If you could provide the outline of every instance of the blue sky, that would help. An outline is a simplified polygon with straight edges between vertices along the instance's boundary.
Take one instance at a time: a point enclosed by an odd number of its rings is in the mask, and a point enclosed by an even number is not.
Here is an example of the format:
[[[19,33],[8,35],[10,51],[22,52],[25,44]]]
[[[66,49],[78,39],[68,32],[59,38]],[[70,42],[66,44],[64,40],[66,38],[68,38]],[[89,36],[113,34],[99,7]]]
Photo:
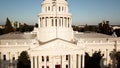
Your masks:
[[[73,17],[73,24],[81,24],[79,25],[88,24],[97,24],[103,20],[103,19],[111,21],[110,22],[110,24],[116,24],[120,25],[120,0],[68,0],[69,6],[69,12],[72,13]],[[41,6],[42,0],[0,0],[0,24],[5,22],[7,17],[12,21],[17,21],[24,22],[30,24],[38,23],[37,22],[37,14],[41,12]]]

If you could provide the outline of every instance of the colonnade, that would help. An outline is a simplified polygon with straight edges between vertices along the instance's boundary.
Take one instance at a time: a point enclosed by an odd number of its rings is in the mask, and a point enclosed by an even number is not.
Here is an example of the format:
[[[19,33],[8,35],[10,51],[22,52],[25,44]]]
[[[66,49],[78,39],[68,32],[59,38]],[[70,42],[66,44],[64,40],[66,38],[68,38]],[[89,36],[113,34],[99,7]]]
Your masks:
[[[62,13],[65,12],[63,13],[68,12],[68,6],[64,5],[64,6],[59,5],[55,6],[52,4],[50,5],[46,5],[42,7],[42,12],[57,12],[61,13],[60,12]]]
[[[66,58],[65,55],[63,55],[57,56],[57,59],[56,56],[52,56],[49,57],[49,61],[48,62],[46,57],[48,56],[44,56],[44,63],[42,60],[42,56],[31,56],[31,68],[84,68],[84,55],[74,54],[76,55],[69,55],[68,54],[69,58],[68,60],[64,59]]]
[[[61,27],[70,28],[71,26],[72,19],[68,17],[40,17],[38,20],[39,24],[39,27]]]

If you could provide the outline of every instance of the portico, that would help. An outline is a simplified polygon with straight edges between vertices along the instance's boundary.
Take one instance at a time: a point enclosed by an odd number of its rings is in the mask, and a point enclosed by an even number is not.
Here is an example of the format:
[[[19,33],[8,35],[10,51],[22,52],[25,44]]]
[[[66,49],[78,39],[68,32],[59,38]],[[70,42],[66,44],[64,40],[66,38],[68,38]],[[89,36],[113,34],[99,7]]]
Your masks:
[[[31,52],[31,58],[30,56],[31,60],[31,68],[84,68],[84,51],[83,49],[85,48],[79,48],[81,47],[74,45],[76,44],[71,43],[58,39],[54,40],[54,41],[44,44],[45,45],[41,45],[35,48],[31,49],[30,54]]]

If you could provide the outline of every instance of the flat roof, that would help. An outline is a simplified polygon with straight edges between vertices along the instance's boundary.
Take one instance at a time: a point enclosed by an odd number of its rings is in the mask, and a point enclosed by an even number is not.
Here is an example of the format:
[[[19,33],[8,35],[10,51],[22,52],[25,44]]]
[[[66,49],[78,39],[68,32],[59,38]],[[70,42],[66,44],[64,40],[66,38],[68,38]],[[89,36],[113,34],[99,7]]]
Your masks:
[[[0,40],[9,39],[33,39],[37,36],[34,34],[29,34],[19,33],[15,34],[17,33],[10,33],[8,34],[0,35]]]
[[[73,35],[77,38],[116,38],[114,36],[102,34],[101,33],[89,32],[87,33],[76,33]]]

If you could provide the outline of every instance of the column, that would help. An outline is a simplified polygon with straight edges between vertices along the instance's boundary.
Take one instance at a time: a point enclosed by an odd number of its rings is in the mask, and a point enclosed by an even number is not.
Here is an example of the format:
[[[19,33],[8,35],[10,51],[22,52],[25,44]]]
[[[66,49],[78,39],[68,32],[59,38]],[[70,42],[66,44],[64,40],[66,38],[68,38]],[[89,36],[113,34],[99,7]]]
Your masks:
[[[61,54],[61,68],[63,68],[62,65],[63,65],[62,61],[64,60],[62,60],[63,58]]]
[[[2,52],[0,52],[0,68],[2,68]]]
[[[40,21],[40,27],[43,27],[43,20],[41,16]]]
[[[55,27],[56,26],[55,22],[56,24],[55,19],[54,17],[53,20],[54,24],[53,22],[54,25],[52,26]]]
[[[34,56],[34,57],[35,62],[34,60],[35,68],[37,68],[37,56]]]
[[[74,54],[73,57],[73,68],[76,68],[76,54]]]
[[[67,26],[69,29],[69,16],[67,19]]]
[[[38,61],[39,59],[39,68],[40,68],[43,66],[40,64],[42,59],[41,60],[41,56],[40,55]]]
[[[61,19],[59,17],[59,27],[61,27]]]
[[[54,65],[54,57],[52,55],[52,68],[56,67]]]
[[[38,26],[40,29],[40,18],[38,16]]]
[[[39,68],[39,56],[37,56],[37,68]]]
[[[63,17],[63,27],[65,27],[65,26],[66,20],[65,22],[65,17]]]
[[[62,68],[65,68],[64,59],[65,59],[63,54],[62,57]]]
[[[73,68],[73,57],[74,56],[70,55],[70,68]]]
[[[57,27],[59,27],[59,18],[57,16]]]
[[[108,49],[107,52],[107,66],[110,62],[110,56],[109,55],[110,51]]]
[[[31,68],[33,68],[33,57],[32,55],[30,59],[31,61]]]
[[[45,27],[48,27],[48,17],[46,17],[45,20]]]
[[[62,18],[60,18],[60,23],[62,28]]]
[[[41,20],[43,20],[42,25],[43,23],[43,27],[45,27],[45,17]]]
[[[71,27],[72,21],[71,17],[69,23],[70,29]]]
[[[68,28],[68,18],[66,18],[66,28]]]
[[[84,58],[84,53],[82,56],[82,68],[84,68],[84,63],[85,59]]]
[[[79,53],[78,58],[78,68],[81,68],[81,55]]]
[[[51,18],[49,16],[48,20],[47,24],[49,25],[46,26],[51,27],[52,26],[51,22]]]
[[[47,68],[46,56],[44,56],[44,68]]]
[[[63,26],[64,19],[63,21],[64,18],[62,16],[62,28],[64,25]]]

